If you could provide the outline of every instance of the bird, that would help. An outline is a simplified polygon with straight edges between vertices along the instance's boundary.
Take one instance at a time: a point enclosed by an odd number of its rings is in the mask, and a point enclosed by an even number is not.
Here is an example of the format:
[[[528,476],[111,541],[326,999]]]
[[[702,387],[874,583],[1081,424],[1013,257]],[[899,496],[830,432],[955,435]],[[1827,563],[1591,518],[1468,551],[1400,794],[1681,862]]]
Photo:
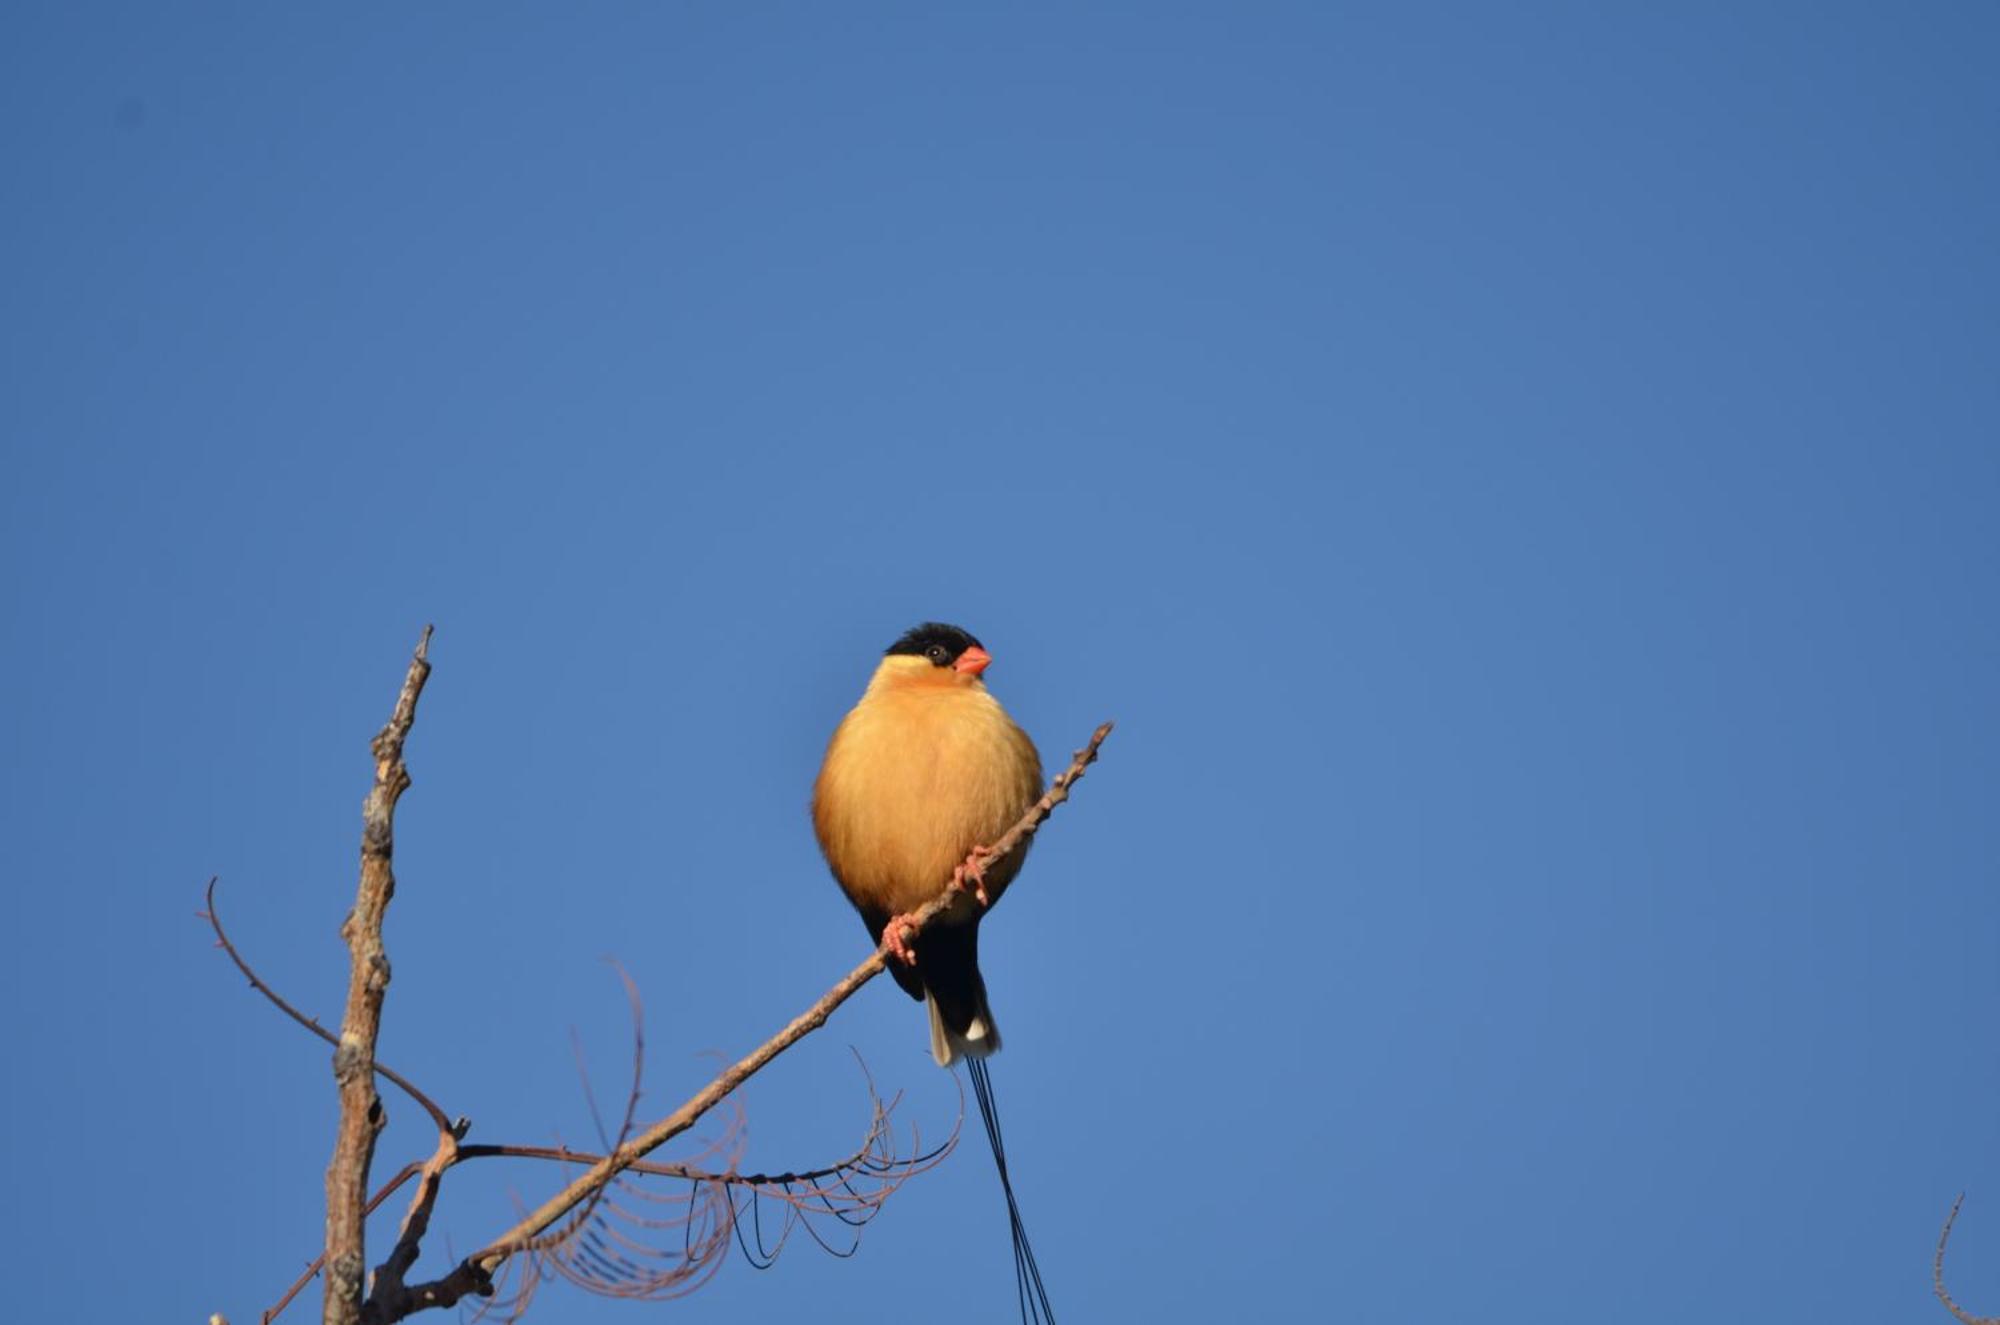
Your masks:
[[[904,992],[928,1005],[932,1057],[942,1067],[996,1053],[1002,1043],[978,964],[979,922],[1015,878],[1026,854],[1026,843],[989,864],[991,844],[1020,818],[1042,794],[1041,761],[1032,741],[988,690],[983,677],[993,658],[976,637],[958,626],[926,621],[905,632],[886,649],[861,698],[834,730],[814,786],[810,812],[826,864],[877,945],[886,948],[888,969]],[[948,879],[958,888],[950,906],[913,937],[910,916],[942,891]]]
[[[1028,842],[999,857],[990,847],[1042,797],[1041,763],[1035,745],[988,690],[983,678],[993,656],[962,627],[927,621],[907,631],[885,650],[861,698],[835,729],[814,785],[811,810],[816,835],[830,871],[858,913],[900,988],[928,1005],[931,1055],[942,1068],[965,1060],[1008,1207],[1019,1304],[1024,1325],[1053,1325],[1054,1315],[1009,1176],[998,1110],[986,1059],[1002,1046],[978,963],[979,923],[1019,873]],[[948,878],[953,890],[950,904],[918,932],[912,914],[937,897]]]

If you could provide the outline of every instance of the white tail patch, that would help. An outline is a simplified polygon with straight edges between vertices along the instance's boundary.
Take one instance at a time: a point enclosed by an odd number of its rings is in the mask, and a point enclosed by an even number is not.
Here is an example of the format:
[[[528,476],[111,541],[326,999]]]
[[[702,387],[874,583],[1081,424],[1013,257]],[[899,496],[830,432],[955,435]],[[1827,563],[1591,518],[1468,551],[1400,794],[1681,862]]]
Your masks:
[[[932,1056],[939,1066],[948,1068],[961,1057],[984,1058],[1001,1049],[1000,1039],[989,1012],[975,1016],[963,1035],[956,1035],[945,1026],[935,998],[926,991],[926,1002],[930,1023]]]

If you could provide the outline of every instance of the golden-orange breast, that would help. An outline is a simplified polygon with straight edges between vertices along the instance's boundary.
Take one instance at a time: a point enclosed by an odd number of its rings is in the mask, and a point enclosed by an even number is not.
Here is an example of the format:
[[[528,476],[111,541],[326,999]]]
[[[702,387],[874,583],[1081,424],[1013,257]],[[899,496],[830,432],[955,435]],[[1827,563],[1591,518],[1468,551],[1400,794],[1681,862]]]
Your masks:
[[[837,879],[857,907],[889,914],[913,910],[936,895],[973,846],[990,843],[1014,823],[1042,792],[1039,759],[1032,743],[981,684],[957,683],[951,678],[901,680],[893,672],[878,679],[835,731],[814,789],[813,816],[821,846]],[[996,865],[987,877],[988,894],[995,899],[1017,870],[1024,852],[1018,850]]]

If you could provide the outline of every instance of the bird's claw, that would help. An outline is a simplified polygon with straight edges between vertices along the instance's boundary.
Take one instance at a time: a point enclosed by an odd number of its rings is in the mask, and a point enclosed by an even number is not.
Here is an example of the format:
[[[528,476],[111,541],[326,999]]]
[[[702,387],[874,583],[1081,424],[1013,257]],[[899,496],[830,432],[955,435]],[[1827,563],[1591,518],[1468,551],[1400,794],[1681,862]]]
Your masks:
[[[990,899],[985,886],[984,876],[986,867],[998,853],[993,848],[983,845],[973,847],[967,858],[956,867],[951,882],[951,887],[959,891],[970,891],[982,907],[990,905]]]
[[[913,918],[910,914],[900,914],[891,918],[884,926],[881,948],[885,955],[900,961],[907,966],[914,966],[917,958],[907,936],[916,933]]]

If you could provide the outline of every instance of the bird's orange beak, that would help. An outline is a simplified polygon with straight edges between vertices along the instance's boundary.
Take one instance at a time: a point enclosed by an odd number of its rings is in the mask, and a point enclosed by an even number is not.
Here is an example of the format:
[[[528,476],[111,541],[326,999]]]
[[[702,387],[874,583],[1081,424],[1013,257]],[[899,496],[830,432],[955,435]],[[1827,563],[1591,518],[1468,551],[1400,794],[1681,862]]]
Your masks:
[[[992,661],[991,655],[981,647],[971,646],[963,651],[953,665],[955,671],[977,678]]]

